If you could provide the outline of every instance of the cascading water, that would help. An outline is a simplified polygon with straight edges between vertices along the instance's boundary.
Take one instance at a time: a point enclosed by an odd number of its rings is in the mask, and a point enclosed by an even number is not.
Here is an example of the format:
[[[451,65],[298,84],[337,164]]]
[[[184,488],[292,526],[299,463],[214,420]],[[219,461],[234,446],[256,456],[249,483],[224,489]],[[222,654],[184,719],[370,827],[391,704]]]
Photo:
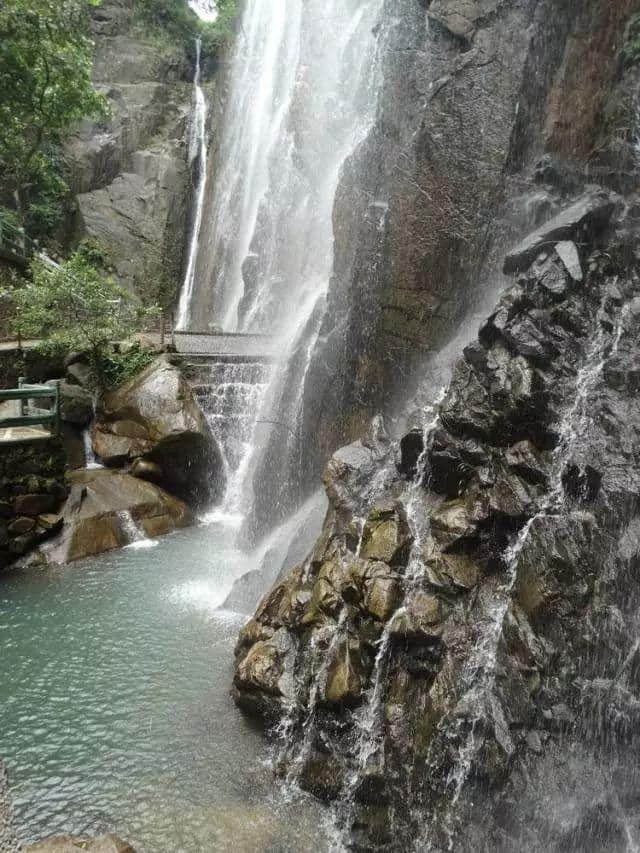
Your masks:
[[[509,742],[509,747],[513,749],[502,707],[491,698],[499,668],[499,647],[517,579],[520,557],[536,524],[548,517],[567,511],[563,482],[563,477],[581,443],[586,439],[591,421],[589,409],[590,396],[601,375],[607,360],[616,356],[628,313],[628,305],[621,310],[612,334],[608,329],[605,307],[609,301],[606,292],[596,316],[597,333],[583,365],[577,374],[574,401],[565,413],[559,427],[559,442],[554,451],[549,481],[549,490],[539,511],[526,522],[504,554],[505,576],[486,605],[482,629],[477,646],[464,666],[463,681],[467,688],[458,701],[458,708],[464,709],[457,724],[462,741],[448,780],[452,793],[449,807],[443,820],[443,826],[448,836],[448,850],[454,850],[455,836],[454,823],[455,808],[472,774],[474,761],[483,744],[482,727],[492,718],[499,737]],[[420,842],[426,850],[441,849],[432,844],[428,827],[426,837]],[[631,839],[628,850],[633,851],[637,849]],[[445,718],[444,726],[451,725]]]
[[[366,135],[374,118],[377,74],[375,29],[381,9],[382,0],[329,0],[284,0],[276,5],[261,0],[247,0],[230,71],[230,89],[218,162],[200,241],[194,286],[189,302],[187,326],[204,328],[220,325],[225,331],[260,332],[277,337],[282,355],[263,400],[265,404],[253,414],[258,425],[240,467],[244,480],[232,498],[246,510],[251,502],[251,482],[272,429],[282,430],[285,454],[297,459],[299,419],[305,375],[318,333],[333,264],[332,211],[342,165]],[[288,469],[288,460],[282,461],[281,470]]]
[[[247,457],[250,445],[255,417],[270,374],[270,364],[258,361],[218,362],[191,367],[194,377],[193,388],[202,409],[223,452],[227,485],[224,507],[227,514],[240,513],[239,499],[241,482],[244,474],[242,464]]]
[[[103,466],[98,463],[93,448],[90,429],[86,428],[82,434],[83,447],[85,456],[85,467],[88,469],[93,469],[102,468]]]
[[[122,532],[124,533],[127,539],[127,543],[125,547],[137,549],[153,547],[158,544],[155,540],[148,539],[145,534],[135,521],[129,510],[120,510],[117,514]]]
[[[192,123],[190,147],[190,164],[193,171],[195,167],[197,174],[197,183],[194,198],[193,221],[188,250],[186,270],[178,307],[177,329],[184,329],[188,323],[190,306],[195,279],[197,254],[202,224],[207,175],[207,151],[206,126],[208,109],[206,99],[200,83],[201,75],[201,41],[198,37],[196,41],[196,62],[194,80],[194,111]],[[203,4],[193,4],[199,7]],[[210,20],[215,20],[215,16]]]

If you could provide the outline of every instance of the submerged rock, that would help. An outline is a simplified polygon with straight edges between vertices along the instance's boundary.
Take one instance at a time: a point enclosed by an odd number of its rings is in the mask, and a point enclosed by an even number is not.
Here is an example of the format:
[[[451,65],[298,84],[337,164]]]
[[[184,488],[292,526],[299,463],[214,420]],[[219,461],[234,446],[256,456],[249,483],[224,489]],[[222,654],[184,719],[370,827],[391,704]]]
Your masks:
[[[78,851],[87,851],[87,853],[136,853],[135,849],[114,834],[109,834],[99,838],[63,836],[57,837],[21,847],[25,853],[78,853]]]

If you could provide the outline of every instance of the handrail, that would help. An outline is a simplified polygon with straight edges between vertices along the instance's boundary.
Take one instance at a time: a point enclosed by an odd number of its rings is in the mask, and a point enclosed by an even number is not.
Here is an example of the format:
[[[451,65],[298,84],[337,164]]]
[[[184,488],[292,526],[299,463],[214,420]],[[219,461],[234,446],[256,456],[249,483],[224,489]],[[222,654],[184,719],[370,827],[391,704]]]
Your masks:
[[[52,436],[58,436],[60,432],[60,380],[56,380],[50,385],[39,385],[26,383],[22,376],[18,381],[18,389],[0,389],[0,401],[8,401],[15,400],[19,402],[19,415],[10,417],[0,417],[0,429],[16,427],[48,426]],[[44,398],[53,399],[54,403],[52,409],[44,409],[31,405],[29,401]]]
[[[23,229],[13,225],[5,220],[0,219],[0,251],[25,264],[38,252],[38,245],[27,235]]]

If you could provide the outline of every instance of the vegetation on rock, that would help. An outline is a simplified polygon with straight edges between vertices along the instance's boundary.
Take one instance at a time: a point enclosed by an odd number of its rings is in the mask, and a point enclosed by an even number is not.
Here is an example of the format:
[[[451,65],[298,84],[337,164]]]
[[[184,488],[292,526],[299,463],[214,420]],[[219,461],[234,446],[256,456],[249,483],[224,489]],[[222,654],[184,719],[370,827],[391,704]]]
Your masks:
[[[158,306],[158,310],[161,316],[161,324],[164,329],[172,309],[178,300],[182,265],[182,248],[181,241],[169,235],[160,251],[154,246],[150,246],[144,255],[139,266],[134,275],[134,288],[142,303]]]
[[[44,339],[41,348],[50,351],[79,351],[87,353],[93,377],[97,387],[102,390],[132,373],[135,366],[145,359],[141,352],[133,350],[134,357],[122,362],[110,354],[113,342],[128,339],[144,319],[155,312],[154,308],[141,309],[126,292],[105,276],[79,251],[61,266],[52,266],[37,258],[32,265],[32,280],[11,294],[18,310],[13,322],[14,330],[22,335]]]
[[[88,36],[89,8],[100,0],[5,0],[0,7],[0,181],[6,194],[5,203],[13,200],[21,222],[32,234],[47,233],[60,218],[60,201],[67,191],[60,145],[67,130],[84,117],[98,117],[107,114],[107,102],[94,88],[91,81],[93,45]]]
[[[185,0],[137,0],[136,7],[138,15],[142,21],[161,30],[172,38],[192,43],[198,36],[201,40],[204,54],[213,53],[225,44],[232,34],[237,14],[237,0],[218,0],[218,18],[213,22],[204,22],[189,8]]]

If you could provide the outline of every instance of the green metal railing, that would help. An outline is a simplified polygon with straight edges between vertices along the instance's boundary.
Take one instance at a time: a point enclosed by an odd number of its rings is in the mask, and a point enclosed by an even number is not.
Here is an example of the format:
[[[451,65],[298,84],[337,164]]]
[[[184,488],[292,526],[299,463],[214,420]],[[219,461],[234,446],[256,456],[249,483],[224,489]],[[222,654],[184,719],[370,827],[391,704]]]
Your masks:
[[[56,381],[50,385],[36,385],[27,383],[20,377],[17,389],[0,390],[0,402],[4,402],[16,400],[19,402],[19,416],[0,417],[0,430],[15,427],[48,427],[52,437],[60,434],[60,380]],[[33,402],[44,399],[53,400],[53,406],[49,408],[40,408]]]
[[[38,250],[37,245],[26,234],[24,230],[4,220],[0,219],[0,255],[6,259],[22,266],[27,266],[34,255]]]

